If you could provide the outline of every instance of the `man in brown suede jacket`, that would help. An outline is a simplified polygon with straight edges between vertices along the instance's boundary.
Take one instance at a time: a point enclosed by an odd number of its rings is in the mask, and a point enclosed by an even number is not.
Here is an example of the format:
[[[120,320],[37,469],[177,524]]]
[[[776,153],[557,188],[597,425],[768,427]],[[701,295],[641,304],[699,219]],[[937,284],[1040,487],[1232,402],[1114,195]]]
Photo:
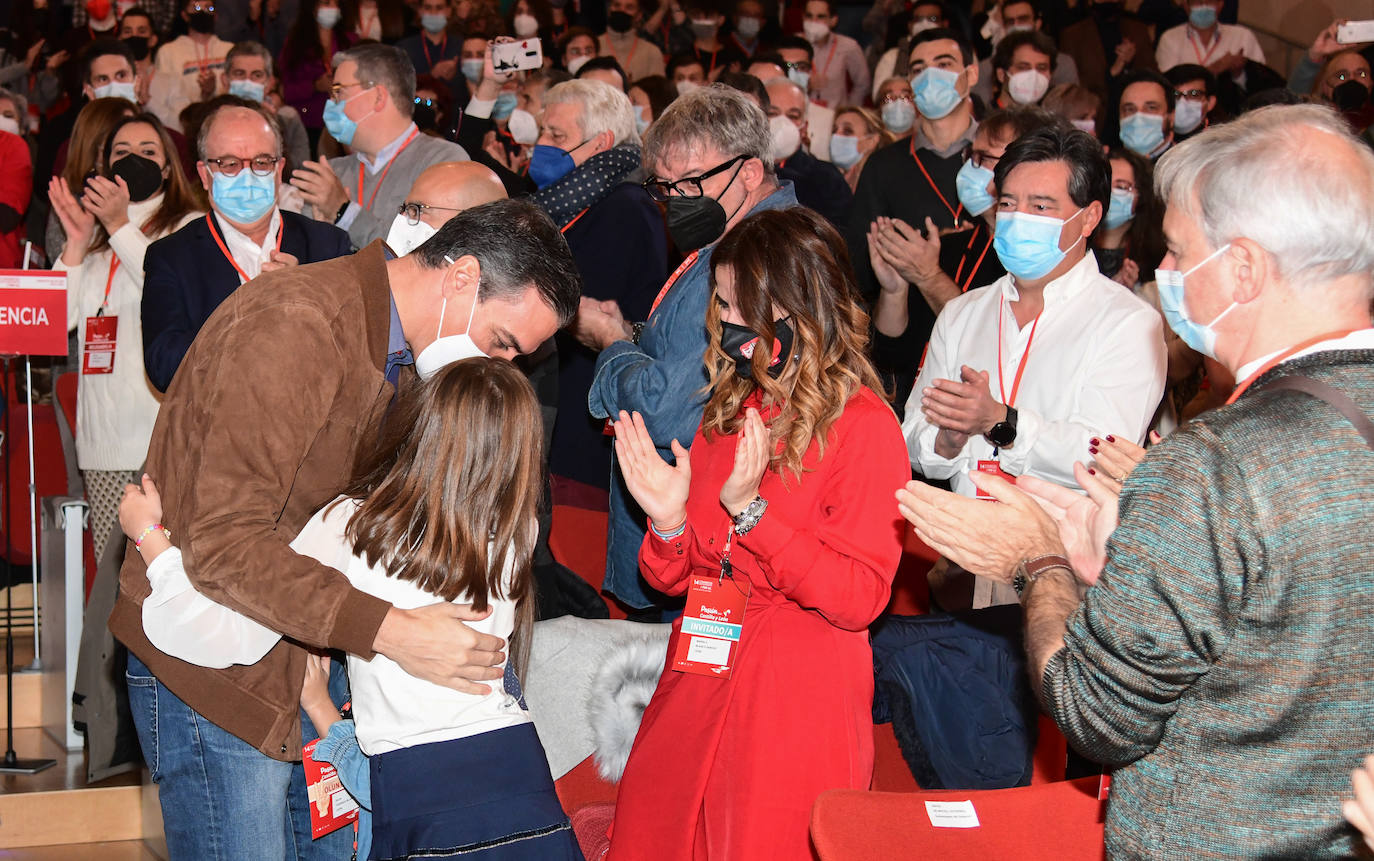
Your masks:
[[[199,592],[285,635],[259,663],[214,671],[160,653],[143,635],[140,604],[150,591],[143,561],[132,548],[125,559],[110,629],[129,649],[130,702],[145,757],[158,783],[168,844],[173,859],[288,858],[287,786],[303,745],[298,705],[307,647],[337,649],[367,659],[380,652],[417,677],[480,694],[501,675],[503,641],[468,629],[471,609],[445,603],[404,611],[353,588],[341,573],[293,552],[288,545],[314,512],[334,498],[347,484],[357,448],[370,444],[395,393],[450,361],[481,353],[506,358],[533,351],[576,313],[580,289],[577,270],[560,233],[541,211],[526,202],[498,201],[458,214],[411,255],[393,259],[378,241],[349,257],[268,273],[239,289],[211,317],[191,347],[163,403],[148,454],[147,472],[161,487],[167,526],[182,550],[187,573]]]

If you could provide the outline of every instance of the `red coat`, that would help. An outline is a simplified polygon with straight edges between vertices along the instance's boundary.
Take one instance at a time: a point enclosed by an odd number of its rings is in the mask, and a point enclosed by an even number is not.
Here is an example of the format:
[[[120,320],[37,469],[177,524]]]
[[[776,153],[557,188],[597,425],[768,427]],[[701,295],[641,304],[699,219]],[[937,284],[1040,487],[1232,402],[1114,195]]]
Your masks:
[[[759,491],[770,505],[755,529],[735,539],[730,558],[736,578],[748,578],[751,590],[731,677],[726,680],[665,669],[641,723],[619,791],[610,859],[693,859],[810,859],[808,830],[811,808],[819,792],[834,788],[868,789],[873,765],[871,705],[874,673],[867,626],[884,610],[901,553],[903,527],[893,493],[911,477],[906,445],[891,408],[866,388],[853,398],[832,428],[823,459],[812,445],[803,462],[812,469],[799,479],[766,472]],[[706,440],[699,432],[691,449],[692,476],[686,534],[668,543],[650,533],[641,549],[640,566],[650,584],[669,594],[684,594],[690,574],[717,574],[730,521],[717,496],[732,468],[737,435]],[[670,666],[680,634],[680,620],[668,645]]]
[[[0,132],[0,202],[14,209],[20,216],[20,223],[13,230],[0,234],[0,269],[16,269],[22,267],[22,238],[25,232],[23,217],[28,209],[32,192],[32,161],[30,151],[24,138],[7,132]]]

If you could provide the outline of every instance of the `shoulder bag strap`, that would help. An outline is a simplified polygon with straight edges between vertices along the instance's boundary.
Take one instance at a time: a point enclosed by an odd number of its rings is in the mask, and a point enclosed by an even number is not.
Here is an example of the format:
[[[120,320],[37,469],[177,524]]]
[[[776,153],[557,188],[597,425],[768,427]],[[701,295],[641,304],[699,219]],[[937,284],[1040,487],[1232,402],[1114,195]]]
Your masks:
[[[1374,423],[1350,397],[1328,384],[1303,375],[1288,375],[1280,378],[1265,386],[1266,389],[1288,389],[1298,391],[1324,401],[1337,410],[1352,423],[1370,448],[1374,450]]]

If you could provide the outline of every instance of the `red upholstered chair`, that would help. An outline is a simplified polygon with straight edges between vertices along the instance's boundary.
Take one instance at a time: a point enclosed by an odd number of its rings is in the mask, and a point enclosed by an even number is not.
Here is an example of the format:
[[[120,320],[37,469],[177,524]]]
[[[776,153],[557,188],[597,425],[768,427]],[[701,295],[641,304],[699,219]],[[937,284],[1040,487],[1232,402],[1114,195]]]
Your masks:
[[[811,837],[821,861],[868,861],[881,858],[958,859],[1015,859],[1019,861],[1099,861],[1104,857],[1102,815],[1105,807],[1098,799],[1098,776],[1003,790],[898,793],[833,790],[820,795],[812,812]],[[979,822],[978,828],[932,827],[925,801],[958,801],[971,800]]]

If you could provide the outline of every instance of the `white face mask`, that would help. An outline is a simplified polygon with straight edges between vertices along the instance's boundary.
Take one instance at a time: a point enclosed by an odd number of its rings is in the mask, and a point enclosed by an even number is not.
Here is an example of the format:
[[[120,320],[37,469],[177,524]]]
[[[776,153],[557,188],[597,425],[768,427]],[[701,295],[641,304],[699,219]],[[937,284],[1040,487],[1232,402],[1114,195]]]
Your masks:
[[[575,75],[579,69],[593,58],[591,55],[583,55],[572,58],[568,61],[566,67],[569,74]]]
[[[800,132],[796,125],[785,116],[780,115],[769,118],[770,134],[772,141],[772,155],[776,161],[782,161],[794,155],[801,148],[801,137]]]
[[[442,302],[437,338],[416,356],[415,363],[416,370],[421,379],[429,379],[445,366],[464,359],[488,356],[475,343],[470,335],[470,329],[478,302],[478,297],[474,294],[469,320],[466,329],[461,335],[442,336],[443,320],[446,310],[446,296]],[[445,261],[451,265],[455,262],[446,256]]]
[[[411,225],[404,214],[398,213],[394,218],[385,240],[386,244],[399,256],[408,255],[437,232],[435,228],[421,221]]]
[[[1050,77],[1034,69],[1027,69],[1012,74],[1007,78],[1007,85],[1008,93],[1013,101],[1021,105],[1032,105],[1037,103],[1044,97],[1049,87]]]
[[[122,98],[136,105],[138,104],[135,84],[131,82],[113,81],[112,82],[93,88],[93,95],[97,98]]]
[[[538,20],[532,15],[522,13],[514,16],[512,22],[515,35],[521,38],[527,38],[535,35],[538,31]]]
[[[16,135],[20,135],[21,133],[19,124],[17,120],[13,118],[5,116],[0,116],[0,132],[7,132]]]
[[[830,27],[828,23],[820,21],[807,20],[803,22],[803,33],[808,42],[817,43],[824,41],[830,35]]]
[[[539,128],[537,120],[527,111],[517,108],[512,112],[507,121],[507,129],[516,142],[525,145],[535,144],[539,136]]]

